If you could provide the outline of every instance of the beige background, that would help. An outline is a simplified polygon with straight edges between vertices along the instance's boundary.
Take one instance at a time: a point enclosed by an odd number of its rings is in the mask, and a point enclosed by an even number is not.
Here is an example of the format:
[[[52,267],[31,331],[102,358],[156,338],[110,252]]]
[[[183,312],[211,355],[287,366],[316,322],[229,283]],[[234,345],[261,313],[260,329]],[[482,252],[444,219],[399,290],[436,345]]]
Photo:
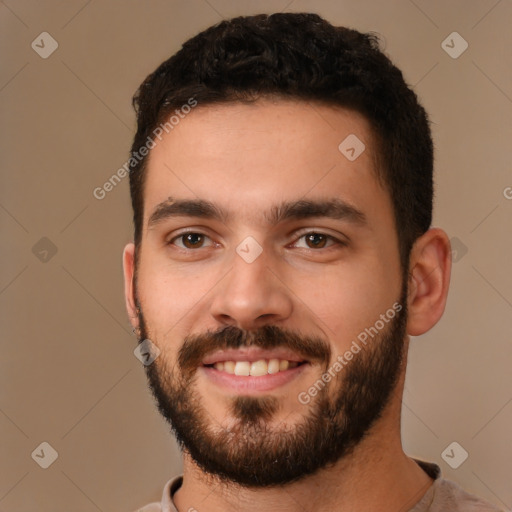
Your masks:
[[[1,69],[0,73],[1,169],[0,219],[2,231],[0,285],[2,332],[0,383],[0,512],[59,512],[130,511],[159,497],[164,483],[180,471],[180,457],[168,428],[152,404],[141,363],[132,355],[136,344],[125,313],[122,291],[121,251],[131,236],[131,216],[127,178],[101,201],[92,195],[126,160],[135,126],[130,98],[143,78],[190,36],[225,17],[261,12],[316,11],[332,22],[382,34],[385,47],[420,96],[432,118],[436,149],[436,195],[435,224],[445,228],[458,250],[445,317],[430,333],[413,341],[403,409],[403,444],[408,454],[439,463],[445,476],[502,507],[512,507],[512,394],[511,369],[512,343],[511,198],[510,144],[512,140],[512,84],[511,80],[512,8],[511,0],[389,1],[236,1],[5,0],[0,5]],[[455,440],[470,454],[458,469],[451,469],[440,454]],[[455,30],[470,44],[460,58],[452,59],[440,45]],[[58,451],[58,459],[47,469],[42,469],[30,455],[44,441]],[[60,45],[48,59],[41,58],[30,46],[46,30]],[[43,236],[52,241],[57,251],[53,254]]]

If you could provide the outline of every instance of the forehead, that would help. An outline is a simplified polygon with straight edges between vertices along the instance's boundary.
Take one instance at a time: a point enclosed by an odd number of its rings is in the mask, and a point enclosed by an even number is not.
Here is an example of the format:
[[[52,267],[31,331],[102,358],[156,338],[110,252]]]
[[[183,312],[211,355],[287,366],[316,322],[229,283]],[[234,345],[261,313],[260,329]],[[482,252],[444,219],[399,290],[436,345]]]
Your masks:
[[[353,111],[324,105],[296,101],[260,100],[250,104],[233,103],[195,107],[188,115],[184,115],[161,140],[155,139],[156,145],[149,154],[144,194],[144,225],[156,206],[170,197],[206,200],[231,213],[235,213],[240,221],[251,222],[263,221],[268,209],[284,201],[307,199],[339,197],[350,204],[358,204],[370,214],[382,215],[384,210],[391,216],[390,204],[387,192],[379,184],[376,171],[376,148],[369,123],[363,116]]]

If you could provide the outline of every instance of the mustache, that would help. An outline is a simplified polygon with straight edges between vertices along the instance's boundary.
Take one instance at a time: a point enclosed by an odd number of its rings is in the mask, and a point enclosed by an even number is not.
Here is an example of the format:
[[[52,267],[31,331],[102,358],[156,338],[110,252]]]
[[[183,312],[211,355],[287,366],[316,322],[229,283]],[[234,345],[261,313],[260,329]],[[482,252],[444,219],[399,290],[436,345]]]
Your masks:
[[[331,349],[329,343],[320,337],[314,336],[307,336],[276,326],[266,325],[255,331],[246,331],[234,326],[226,326],[215,331],[208,331],[203,334],[186,336],[178,354],[178,365],[183,372],[187,373],[195,371],[206,355],[213,351],[229,349],[237,349],[243,347],[257,347],[262,349],[285,348],[293,351],[310,362],[316,362],[328,366],[331,356]]]

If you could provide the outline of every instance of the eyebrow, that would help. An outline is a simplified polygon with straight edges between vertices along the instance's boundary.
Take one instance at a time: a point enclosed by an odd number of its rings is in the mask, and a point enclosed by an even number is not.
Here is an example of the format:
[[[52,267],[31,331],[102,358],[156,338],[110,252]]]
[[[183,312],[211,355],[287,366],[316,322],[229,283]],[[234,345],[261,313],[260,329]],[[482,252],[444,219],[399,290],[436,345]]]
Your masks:
[[[338,220],[344,220],[362,226],[368,225],[366,215],[354,206],[338,198],[326,200],[300,200],[282,203],[271,208],[264,216],[266,221],[273,226],[288,220],[297,220],[318,217],[323,217]],[[158,204],[153,211],[148,220],[148,229],[167,219],[175,217],[192,217],[216,220],[226,224],[231,216],[228,212],[219,208],[209,201],[204,200],[176,199],[169,197],[168,199]]]

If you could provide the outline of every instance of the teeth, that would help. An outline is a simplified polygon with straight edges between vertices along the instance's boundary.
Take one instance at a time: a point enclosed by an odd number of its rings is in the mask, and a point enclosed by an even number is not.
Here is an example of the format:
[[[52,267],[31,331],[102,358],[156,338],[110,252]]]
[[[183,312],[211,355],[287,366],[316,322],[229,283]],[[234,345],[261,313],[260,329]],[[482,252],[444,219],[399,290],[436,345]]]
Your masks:
[[[273,374],[279,372],[280,367],[279,360],[277,359],[270,359],[268,363],[268,372],[269,374]]]
[[[234,374],[235,372],[235,362],[233,361],[225,361],[224,364],[224,371],[230,374]]]
[[[217,362],[214,364],[214,368],[219,371],[223,371],[230,374],[234,374],[238,376],[263,376],[269,374],[273,374],[297,367],[299,363],[286,360],[272,359],[268,360],[262,359],[251,363],[248,361],[229,361]]]
[[[237,361],[235,364],[234,373],[235,375],[242,376],[249,376],[250,374],[250,363],[246,361]]]
[[[260,376],[268,374],[268,366],[266,360],[261,360],[254,362],[251,364],[250,373],[251,376]]]

